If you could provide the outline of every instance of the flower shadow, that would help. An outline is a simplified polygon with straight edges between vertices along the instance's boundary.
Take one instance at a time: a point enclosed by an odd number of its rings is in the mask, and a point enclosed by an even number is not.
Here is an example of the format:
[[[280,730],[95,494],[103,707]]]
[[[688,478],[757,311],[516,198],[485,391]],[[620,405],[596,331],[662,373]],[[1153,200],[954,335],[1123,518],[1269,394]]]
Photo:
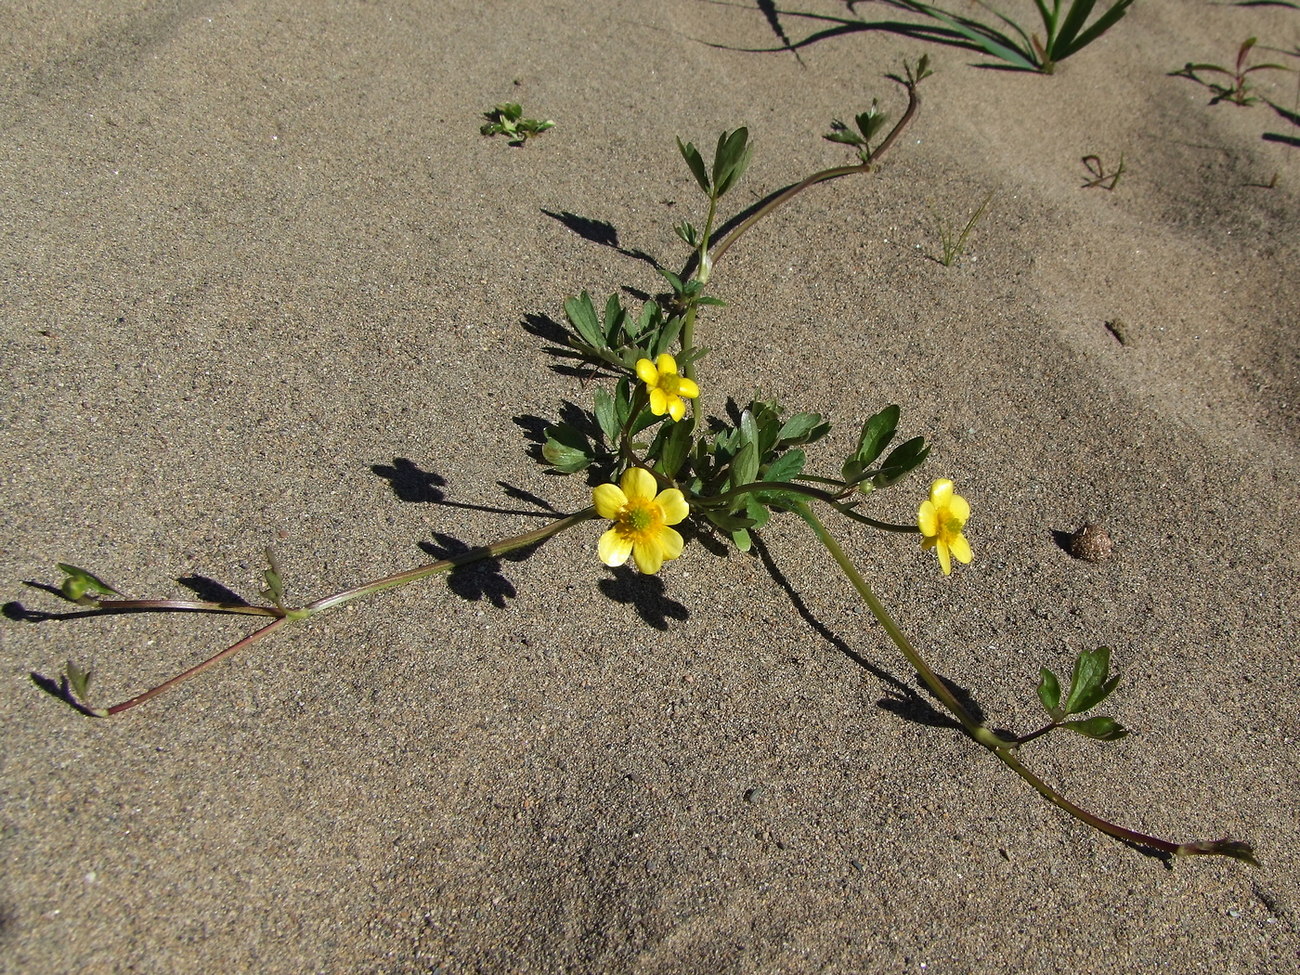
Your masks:
[[[599,588],[606,597],[616,602],[632,605],[644,622],[661,631],[666,631],[669,626],[668,619],[681,622],[689,618],[689,611],[685,606],[667,597],[663,581],[656,575],[645,575],[635,572],[627,565],[610,570],[613,577],[600,580]]]
[[[475,602],[486,600],[499,609],[505,609],[506,600],[518,596],[514,584],[502,574],[502,560],[517,562],[527,558],[538,546],[530,546],[499,557],[485,558],[454,569],[447,575],[447,583],[450,590],[466,601]],[[444,533],[434,533],[434,542],[418,542],[419,548],[435,560],[447,559],[470,551],[471,545]]]

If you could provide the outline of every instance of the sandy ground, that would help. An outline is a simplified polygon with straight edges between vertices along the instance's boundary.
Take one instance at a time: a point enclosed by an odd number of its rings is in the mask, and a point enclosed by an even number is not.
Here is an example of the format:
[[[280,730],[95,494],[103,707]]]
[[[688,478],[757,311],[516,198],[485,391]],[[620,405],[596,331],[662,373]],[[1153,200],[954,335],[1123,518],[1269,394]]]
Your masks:
[[[1243,39],[1295,51],[1300,9],[1143,0],[1116,29],[1049,78],[978,69],[978,56],[885,29],[847,32],[781,51],[851,14],[831,0],[773,7],[692,0],[65,1],[0,8],[0,299],[4,370],[0,558],[4,725],[0,966],[7,972],[721,973],[734,972],[1300,972],[1300,662],[1297,655],[1297,433],[1300,429],[1300,135],[1295,74],[1253,74],[1266,103],[1239,109],[1171,71],[1192,60],[1229,64]],[[1033,767],[1102,815],[1177,840],[1232,836],[1254,841],[1262,863],[1154,859],[1071,821],[952,728],[925,722],[906,666],[802,524],[779,519],[764,534],[765,557],[719,558],[697,540],[655,579],[599,565],[593,523],[516,560],[380,597],[282,634],[149,705],[107,721],[87,720],[36,687],[69,657],[94,666],[98,701],[126,698],[249,631],[241,620],[167,616],[31,621],[67,607],[34,584],[57,583],[56,560],[88,566],[133,595],[184,597],[198,578],[256,597],[264,545],[273,544],[298,602],[529,527],[589,503],[585,478],[552,476],[527,455],[529,429],[590,398],[593,383],[552,371],[537,331],[573,293],[657,292],[654,265],[683,266],[673,224],[700,217],[700,199],[673,143],[748,124],[756,157],[727,214],[849,154],[820,136],[876,96],[894,114],[904,99],[885,75],[925,52],[936,65],[919,118],[876,174],[819,186],[745,238],[718,266],[701,373],[713,406],[760,391],[839,421],[813,465],[834,471],[864,417],[890,401],[935,447],[927,470],[880,498],[879,516],[910,519],[930,476],[950,475],[973,504],[974,563],[945,580],[911,537],[836,529],[914,640],[1000,727],[1034,728],[1038,669],[1105,643],[1125,676],[1110,710],[1137,733],[1114,745],[1050,738],[1024,750]],[[481,112],[507,99],[558,125],[522,150],[478,134]],[[990,208],[955,267],[936,264],[937,220],[961,221],[990,193]],[[1115,555],[1096,565],[1072,559],[1055,540],[1087,519],[1106,525]],[[1088,154],[1126,167],[1116,190],[1082,189]],[[883,4],[857,5],[864,21],[904,20]]]

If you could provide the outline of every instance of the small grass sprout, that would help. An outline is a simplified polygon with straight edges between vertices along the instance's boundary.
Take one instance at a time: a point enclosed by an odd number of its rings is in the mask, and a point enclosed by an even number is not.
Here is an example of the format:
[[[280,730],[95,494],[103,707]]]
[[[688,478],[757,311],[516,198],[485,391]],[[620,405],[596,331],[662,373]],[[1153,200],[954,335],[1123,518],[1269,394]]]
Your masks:
[[[995,10],[982,0],[974,0],[1006,26],[1002,28],[916,0],[889,0],[893,5],[939,21],[955,34],[959,45],[994,57],[1012,69],[1052,75],[1057,64],[1093,42],[1117,23],[1132,4],[1134,0],[1115,0],[1088,26],[1088,20],[1098,6],[1097,0],[1072,0],[1065,4],[1060,0],[1034,0],[1041,22],[1042,32],[1029,32],[1020,24]]]
[[[941,255],[930,255],[945,267],[950,267],[964,255],[969,237],[976,225],[986,214],[994,194],[990,191],[978,206],[971,212],[964,225],[959,228],[945,217],[937,216],[937,227],[941,248]]]
[[[1188,62],[1182,69],[1171,72],[1169,76],[1186,77],[1208,88],[1213,94],[1210,105],[1226,101],[1241,107],[1251,106],[1260,101],[1249,79],[1252,73],[1264,70],[1290,70],[1286,66],[1275,63],[1265,63],[1249,64],[1250,55],[1257,42],[1257,37],[1249,37],[1239,46],[1233,68],[1226,68],[1216,64]],[[1221,76],[1226,80],[1209,81],[1199,76],[1206,73]]]
[[[529,138],[537,135],[555,126],[555,122],[549,119],[544,121],[523,117],[523,109],[519,103],[503,103],[484,113],[485,122],[480,129],[481,134],[487,136],[506,135],[511,146],[524,146]]]
[[[1090,154],[1083,157],[1081,161],[1088,175],[1081,188],[1100,188],[1110,191],[1114,190],[1125,170],[1125,160],[1122,153],[1116,167],[1108,172],[1100,157],[1095,154]]]

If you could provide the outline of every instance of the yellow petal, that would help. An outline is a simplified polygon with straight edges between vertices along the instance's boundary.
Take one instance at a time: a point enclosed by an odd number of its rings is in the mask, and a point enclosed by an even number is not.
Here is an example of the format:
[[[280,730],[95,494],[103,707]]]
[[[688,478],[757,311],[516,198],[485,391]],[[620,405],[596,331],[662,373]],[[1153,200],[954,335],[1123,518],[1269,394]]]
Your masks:
[[[623,492],[629,500],[636,499],[653,499],[658,489],[654,476],[646,469],[638,467],[631,467],[621,477],[620,482]]]
[[[949,547],[945,542],[939,541],[935,547],[943,573],[947,576],[951,574],[951,567]]]
[[[938,512],[933,501],[927,500],[920,505],[918,512],[918,527],[923,535],[930,539],[938,535]]]
[[[946,506],[954,491],[954,483],[948,479],[937,479],[932,483],[930,491],[930,501],[934,504],[936,508],[942,508]]]
[[[659,539],[648,539],[633,545],[633,556],[639,571],[645,574],[654,574],[658,572],[665,556]]]
[[[964,525],[970,516],[970,508],[969,504],[964,497],[954,494],[951,498],[948,507],[950,516]]]
[[[665,490],[655,498],[655,502],[660,508],[663,513],[665,525],[674,525],[684,520],[689,514],[689,506],[680,490],[674,488]]]
[[[623,536],[615,529],[611,528],[601,535],[598,545],[598,553],[602,562],[608,566],[615,567],[623,565],[627,560],[632,551],[633,546],[631,541]]]
[[[669,354],[665,353],[658,356],[656,362],[656,366],[659,373],[676,374],[678,370],[674,357]]]
[[[677,396],[667,398],[668,413],[674,421],[679,421],[684,417],[685,411],[685,404],[684,400]]]
[[[699,397],[700,391],[697,383],[691,379],[683,377],[678,381],[678,392],[680,396],[692,399]]]
[[[949,545],[952,555],[960,562],[964,564],[969,564],[972,560],[972,552],[969,544],[963,535],[959,534],[950,541]]]
[[[648,358],[642,358],[637,361],[635,369],[638,376],[646,385],[653,388],[658,382],[658,373],[655,368],[653,363]]]
[[[683,550],[685,540],[675,529],[664,527],[659,538],[665,561],[679,557]]]
[[[615,520],[627,502],[627,498],[623,490],[615,484],[603,484],[593,489],[593,501],[599,516],[604,519]]]
[[[652,413],[657,416],[661,416],[668,412],[670,403],[667,394],[660,388],[656,386],[650,389],[650,408]]]

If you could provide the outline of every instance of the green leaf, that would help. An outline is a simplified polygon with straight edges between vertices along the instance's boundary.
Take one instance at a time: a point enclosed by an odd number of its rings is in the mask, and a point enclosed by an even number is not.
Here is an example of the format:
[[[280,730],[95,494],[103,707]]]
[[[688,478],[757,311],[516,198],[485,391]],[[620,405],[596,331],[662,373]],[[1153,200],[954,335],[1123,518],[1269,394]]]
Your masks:
[[[673,272],[661,267],[656,269],[667,281],[676,295],[682,295],[684,292],[684,285],[680,277]]]
[[[57,567],[66,575],[60,587],[62,594],[71,601],[81,601],[87,592],[99,595],[123,595],[88,571],[66,563],[56,563]]]
[[[794,449],[780,456],[771,463],[763,473],[763,480],[770,481],[791,481],[801,473],[806,461],[806,456],[803,450]]]
[[[889,405],[868,419],[863,426],[854,458],[859,461],[864,469],[875,461],[894,437],[900,415],[900,408],[896,405]]]
[[[676,343],[684,323],[684,318],[675,316],[667,320],[650,350],[649,358],[653,359],[666,352]],[[683,364],[679,357],[678,364],[680,368]]]
[[[761,453],[760,434],[758,422],[752,409],[748,408],[741,412],[740,427],[742,443],[754,445],[756,453],[756,461]]]
[[[285,593],[282,575],[272,549],[268,546],[264,551],[268,566],[263,575],[267,587],[262,591],[262,595],[271,600],[278,608],[284,608]]]
[[[604,319],[605,326],[603,333],[606,345],[611,348],[616,347],[626,318],[626,314],[617,295],[610,295],[605,306]]]
[[[922,437],[916,437],[907,441],[891,452],[877,474],[872,477],[871,483],[874,488],[884,488],[893,484],[924,462],[930,449]]]
[[[546,431],[547,440],[542,449],[542,457],[558,471],[568,474],[574,473],[590,465],[593,459],[591,449],[586,439],[580,432],[566,424],[561,424]]]
[[[749,494],[745,510],[748,517],[754,521],[751,530],[761,529],[770,519],[771,513],[764,504],[753,494]]]
[[[706,518],[717,527],[729,534],[752,526],[753,520],[743,515],[729,513],[716,509],[707,509],[705,513]]]
[[[822,137],[827,140],[856,147],[864,145],[861,136],[847,129],[843,122],[835,120],[832,125],[832,131]]]
[[[565,311],[568,319],[583,340],[591,347],[598,350],[606,347],[597,315],[589,293],[584,290],[580,295],[565,302]]]
[[[822,417],[817,413],[801,412],[793,415],[784,422],[778,433],[777,444],[781,446],[785,446],[808,443],[813,439],[811,435],[822,422]]]
[[[1105,741],[1111,741],[1121,739],[1128,734],[1127,730],[1113,718],[1105,716],[1096,716],[1086,719],[1079,719],[1063,722],[1061,726],[1091,739]]]
[[[608,444],[612,447],[617,444],[621,426],[618,417],[614,396],[603,388],[598,388],[594,395],[594,411],[597,422]]]
[[[703,160],[695,146],[691,142],[684,143],[678,136],[677,141],[678,148],[701,188],[706,194],[710,193],[710,183]]]
[[[730,133],[723,132],[718,141],[713,168],[713,179],[715,196],[720,199],[735,183],[741,176],[747,167],[752,149],[748,144],[748,130],[744,126]]]
[[[1054,721],[1059,721],[1065,714],[1060,707],[1060,684],[1056,676],[1049,669],[1043,668],[1040,671],[1040,681],[1037,688],[1038,696],[1044,708]]]
[[[731,464],[729,487],[734,488],[754,482],[757,478],[759,460],[756,445],[751,442],[746,442],[739,450]],[[743,497],[733,501],[733,505],[742,505],[744,501]]]
[[[1082,713],[1098,705],[1113,691],[1119,680],[1118,674],[1108,678],[1110,650],[1104,646],[1093,651],[1081,651],[1076,658],[1073,670],[1070,689],[1064,704],[1064,711],[1068,714]]]
[[[862,145],[869,144],[876,134],[885,124],[888,118],[886,114],[879,111],[877,100],[873,99],[871,108],[855,117],[855,123],[862,134],[863,140]]]
[[[616,386],[615,399],[615,414],[619,431],[625,426],[630,416],[632,401],[631,385],[629,377],[622,377]]]
[[[686,422],[674,423],[667,427],[668,433],[664,438],[660,452],[658,468],[660,473],[668,477],[675,477],[684,462],[693,442],[693,431],[692,424]]]
[[[674,231],[679,238],[690,247],[694,249],[698,247],[700,241],[697,229],[690,223],[685,221],[680,224],[674,226]]]
[[[76,698],[85,701],[88,697],[89,686],[93,671],[81,668],[70,659],[66,663],[65,673],[70,688]]]
[[[748,553],[752,546],[752,540],[748,530],[742,528],[731,533],[732,540],[738,550],[743,553]]]

